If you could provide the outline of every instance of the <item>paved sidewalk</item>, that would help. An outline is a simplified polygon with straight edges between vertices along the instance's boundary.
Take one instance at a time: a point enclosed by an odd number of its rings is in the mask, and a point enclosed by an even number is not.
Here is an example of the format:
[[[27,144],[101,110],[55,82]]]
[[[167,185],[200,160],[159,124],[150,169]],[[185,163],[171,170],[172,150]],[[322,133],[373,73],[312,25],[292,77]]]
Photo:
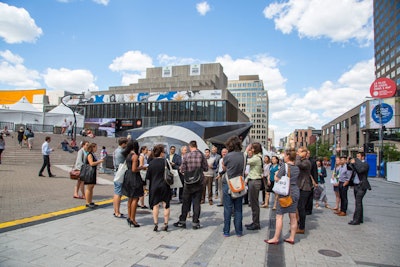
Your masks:
[[[349,209],[347,217],[337,217],[330,209],[313,209],[313,214],[307,217],[305,235],[296,235],[296,245],[281,242],[278,246],[267,245],[262,241],[274,232],[274,212],[270,209],[261,209],[261,231],[245,231],[243,237],[239,238],[234,235],[227,238],[222,237],[223,208],[206,204],[202,205],[201,221],[202,229],[192,231],[190,220],[187,224],[188,229],[178,229],[171,226],[179,217],[181,205],[174,199],[171,206],[170,232],[153,232],[152,216],[149,210],[138,209],[137,221],[143,226],[139,228],[129,228],[125,219],[114,219],[112,206],[107,201],[112,195],[112,185],[95,186],[95,201],[103,201],[100,208],[88,211],[79,200],[72,199],[72,183],[61,167],[56,170],[57,179],[41,178],[26,170],[3,165],[0,167],[1,203],[5,200],[2,194],[6,192],[13,199],[7,201],[10,210],[15,209],[17,217],[4,219],[5,212],[0,212],[0,266],[160,266],[332,266],[399,266],[400,258],[398,251],[400,240],[399,224],[400,220],[400,185],[387,182],[377,178],[369,179],[374,190],[368,191],[364,201],[365,224],[357,226],[348,225],[354,210],[353,190],[349,190]],[[55,214],[48,219],[17,226],[6,227],[6,222],[30,216],[63,210],[68,208],[75,208],[59,217]],[[251,211],[247,204],[244,208],[244,223],[249,223],[251,219]],[[283,239],[289,231],[288,216],[284,216]],[[334,198],[331,186],[327,184],[329,204],[333,206]],[[5,182],[2,175],[5,171],[13,173],[13,180]],[[19,211],[24,204],[19,203],[27,198],[31,202],[25,210]],[[22,177],[31,181],[29,185],[18,182]],[[44,198],[41,202],[37,200],[57,190],[50,198]],[[122,211],[126,214],[126,200],[122,205]],[[112,180],[110,176],[99,174],[106,180]],[[160,227],[163,220],[160,212]]]

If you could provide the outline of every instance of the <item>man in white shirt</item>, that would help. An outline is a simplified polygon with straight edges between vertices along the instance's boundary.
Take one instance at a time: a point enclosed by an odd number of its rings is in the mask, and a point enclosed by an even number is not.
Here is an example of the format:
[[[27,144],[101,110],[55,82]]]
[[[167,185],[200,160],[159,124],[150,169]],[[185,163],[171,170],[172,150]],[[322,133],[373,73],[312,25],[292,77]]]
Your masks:
[[[51,148],[50,148],[49,144],[51,140],[51,137],[47,136],[45,139],[45,141],[42,145],[42,153],[44,162],[39,172],[39,176],[44,177],[44,175],[42,174],[45,168],[47,167],[47,170],[49,177],[54,177],[56,176],[52,174],[50,168],[50,159],[49,157],[51,152],[55,150]]]

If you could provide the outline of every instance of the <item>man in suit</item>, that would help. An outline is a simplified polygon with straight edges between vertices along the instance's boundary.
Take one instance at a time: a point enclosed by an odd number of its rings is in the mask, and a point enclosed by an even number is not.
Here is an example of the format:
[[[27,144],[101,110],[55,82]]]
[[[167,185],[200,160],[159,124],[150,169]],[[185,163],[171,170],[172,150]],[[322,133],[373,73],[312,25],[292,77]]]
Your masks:
[[[176,151],[176,147],[171,145],[169,153],[167,156],[167,158],[170,162],[173,169],[179,170],[180,167],[182,162],[181,157],[175,153]],[[177,188],[175,188],[174,187],[172,196],[175,197],[177,196]]]
[[[355,207],[355,211],[353,216],[353,220],[348,223],[351,225],[358,225],[363,222],[363,204],[362,202],[367,190],[372,190],[368,180],[368,176],[369,166],[365,159],[365,154],[366,153],[362,152],[357,153],[357,158],[350,160],[350,166],[356,173],[353,180],[354,186]]]

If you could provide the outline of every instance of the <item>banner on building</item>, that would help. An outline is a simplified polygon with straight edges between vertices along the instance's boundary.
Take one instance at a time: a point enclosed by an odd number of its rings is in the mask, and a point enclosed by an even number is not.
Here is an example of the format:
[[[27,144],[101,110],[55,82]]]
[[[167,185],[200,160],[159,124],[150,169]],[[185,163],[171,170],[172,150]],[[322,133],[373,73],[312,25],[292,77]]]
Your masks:
[[[105,103],[121,103],[150,102],[173,101],[180,101],[203,100],[217,100],[222,99],[222,90],[216,89],[218,90],[208,90],[192,91],[188,90],[184,91],[155,92],[136,93],[124,94],[99,95],[95,95],[91,97],[90,103],[98,104]]]
[[[163,79],[165,77],[172,77],[172,67],[170,66],[165,66],[167,67],[163,67],[162,70],[162,75]]]
[[[359,124],[360,128],[366,128],[367,124],[366,126],[366,104],[362,104],[360,107],[359,119],[360,123]]]
[[[388,99],[375,100],[369,101],[370,109],[369,109],[371,114],[370,117],[370,127],[368,127],[374,129],[376,128],[380,128],[382,124],[383,125],[388,128],[392,128],[395,127],[395,98],[386,98]]]
[[[198,64],[194,64],[190,65],[190,76],[198,76],[202,73],[199,72],[201,72],[200,67],[202,65]]]

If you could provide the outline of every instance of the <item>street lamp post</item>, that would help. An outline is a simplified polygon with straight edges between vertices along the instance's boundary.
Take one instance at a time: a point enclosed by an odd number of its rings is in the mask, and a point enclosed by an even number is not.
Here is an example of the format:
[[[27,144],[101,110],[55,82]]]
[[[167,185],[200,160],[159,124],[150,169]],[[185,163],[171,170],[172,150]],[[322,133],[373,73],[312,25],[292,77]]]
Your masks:
[[[90,90],[86,92],[81,94],[68,94],[61,98],[61,100],[62,104],[71,110],[73,114],[74,119],[73,130],[73,138],[76,142],[77,123],[76,114],[75,115],[76,110],[80,104],[82,104],[88,102],[91,96]],[[73,105],[69,104],[69,103],[72,99],[76,100]],[[69,97],[68,102],[64,102],[66,97]]]

